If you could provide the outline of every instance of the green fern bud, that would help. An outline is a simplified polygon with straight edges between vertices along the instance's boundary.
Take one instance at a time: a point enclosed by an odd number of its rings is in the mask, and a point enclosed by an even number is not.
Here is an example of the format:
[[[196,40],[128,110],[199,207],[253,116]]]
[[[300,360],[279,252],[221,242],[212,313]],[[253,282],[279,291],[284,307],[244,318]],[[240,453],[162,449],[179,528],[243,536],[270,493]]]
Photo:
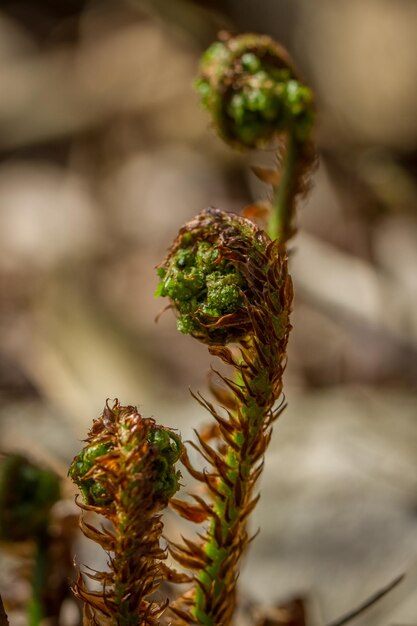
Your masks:
[[[181,228],[165,260],[157,269],[160,280],[155,295],[169,297],[177,313],[177,325],[179,330],[213,346],[243,341],[253,332],[253,307],[264,306],[264,292],[271,287],[268,282],[271,266],[277,263],[271,253],[272,242],[266,233],[249,220],[238,215],[210,207]],[[279,314],[276,320],[277,327],[281,324]]]
[[[84,502],[78,502],[81,509],[94,511],[105,517],[111,524],[111,528],[97,528],[81,519],[80,525],[84,535],[100,545],[110,556],[108,570],[86,574],[101,585],[101,591],[90,591],[80,573],[73,589],[75,596],[84,602],[84,624],[132,626],[155,626],[167,605],[151,599],[169,570],[163,563],[167,555],[160,543],[163,527],[161,512],[179,487],[180,472],[174,468],[182,452],[181,439],[169,429],[157,425],[153,419],[142,418],[135,406],[122,406],[116,399],[113,406],[106,405],[102,414],[93,424],[88,434],[85,447],[75,458],[69,470],[70,477],[79,486]]]
[[[253,34],[244,34],[211,45],[203,55],[196,87],[204,106],[210,113],[217,131],[225,141],[237,147],[250,148],[261,148],[278,133],[289,130],[301,143],[307,139],[311,131],[314,118],[314,107],[312,90],[300,81],[286,51],[269,37]]]
[[[95,468],[96,461],[111,451],[112,445],[108,442],[100,442],[100,443],[87,446],[75,457],[70,467],[68,474],[69,476],[79,488],[85,503],[97,506],[104,506],[111,503],[111,496],[106,491],[104,486],[94,478],[89,478],[91,470]]]
[[[145,464],[148,479],[153,483],[152,498],[155,504],[159,501],[164,504],[179,488],[179,475],[174,466],[180,457],[182,446],[180,438],[171,430],[155,424],[153,420],[142,418],[134,407],[129,406],[123,407],[117,401],[111,409],[106,405],[102,417],[95,421],[86,445],[74,459],[69,470],[69,476],[79,488],[84,501],[88,505],[98,507],[111,507],[114,502],[114,492],[119,489],[117,478],[122,479],[122,471],[128,460],[130,476],[138,475],[136,481],[143,481],[143,469]],[[120,465],[120,474],[114,477],[114,467]]]

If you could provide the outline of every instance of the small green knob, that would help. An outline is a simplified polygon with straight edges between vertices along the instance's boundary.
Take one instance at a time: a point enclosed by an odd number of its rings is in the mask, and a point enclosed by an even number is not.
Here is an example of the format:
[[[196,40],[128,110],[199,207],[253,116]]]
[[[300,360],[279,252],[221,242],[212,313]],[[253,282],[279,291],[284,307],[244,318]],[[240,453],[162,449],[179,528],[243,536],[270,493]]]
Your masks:
[[[170,298],[177,312],[177,326],[182,333],[189,334],[203,342],[214,345],[221,345],[244,339],[250,331],[252,326],[247,304],[251,302],[253,294],[247,275],[249,258],[256,265],[262,264],[263,255],[270,241],[266,234],[251,221],[235,214],[211,208],[204,211],[181,229],[165,260],[158,269],[160,281],[156,291],[156,296],[166,296]]]
[[[262,148],[278,133],[289,130],[301,142],[308,138],[314,121],[314,105],[312,90],[300,81],[286,51],[269,37],[253,34],[244,34],[211,45],[203,55],[196,84],[202,103],[209,112],[216,128],[222,138],[235,147],[250,148]]]
[[[175,463],[179,460],[182,450],[181,438],[170,430],[158,425],[151,419],[142,418],[134,406],[122,406],[117,400],[112,407],[106,406],[101,417],[95,421],[88,437],[87,444],[74,459],[69,470],[69,476],[79,488],[85,504],[102,508],[113,508],[118,499],[122,500],[134,491],[140,496],[146,492],[149,506],[165,506],[166,502],[179,488],[180,473],[175,469]]]

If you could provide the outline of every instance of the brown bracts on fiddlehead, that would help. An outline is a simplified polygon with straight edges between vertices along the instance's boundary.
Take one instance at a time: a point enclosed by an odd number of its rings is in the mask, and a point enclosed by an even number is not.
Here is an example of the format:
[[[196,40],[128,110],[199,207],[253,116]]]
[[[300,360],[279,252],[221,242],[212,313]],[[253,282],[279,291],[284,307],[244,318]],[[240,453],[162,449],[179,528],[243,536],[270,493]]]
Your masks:
[[[297,197],[306,191],[308,175],[315,162],[315,153],[311,138],[315,114],[314,101],[311,89],[302,82],[286,51],[269,37],[252,34],[245,34],[235,37],[225,38],[209,47],[202,58],[197,86],[203,104],[210,113],[215,127],[223,139],[234,147],[247,148],[264,148],[280,135],[284,138],[284,148],[280,150],[282,165],[273,182],[274,191],[268,229],[271,238],[286,242],[295,232],[294,217]],[[262,178],[272,182],[270,173]]]
[[[165,607],[151,601],[149,597],[158,587],[165,576],[166,569],[162,564],[167,555],[160,544],[162,529],[161,512],[179,487],[179,472],[175,469],[182,447],[179,437],[170,430],[156,425],[153,419],[143,419],[134,406],[122,406],[116,401],[112,407],[107,404],[101,417],[94,421],[83,449],[75,458],[70,468],[69,475],[82,492],[83,502],[78,504],[85,511],[93,511],[108,519],[112,526],[96,528],[81,518],[81,528],[86,536],[97,543],[110,554],[109,571],[87,573],[83,575],[101,583],[101,591],[89,591],[81,574],[74,586],[74,594],[84,602],[84,623],[117,626],[155,626]]]
[[[209,466],[207,472],[198,472],[191,465],[185,453],[183,459],[191,474],[207,486],[210,499],[207,503],[199,497],[195,506],[173,500],[173,505],[185,518],[197,520],[210,519],[201,544],[187,542],[184,546],[171,546],[171,551],[180,564],[196,569],[194,595],[187,595],[174,605],[173,609],[181,619],[209,626],[228,625],[231,621],[235,605],[239,560],[249,540],[246,528],[246,519],[256,503],[255,485],[262,469],[262,459],[271,434],[271,426],[281,409],[275,407],[276,400],[281,397],[286,348],[290,327],[289,316],[292,299],[292,284],[287,269],[287,257],[282,245],[271,240],[267,234],[245,218],[215,209],[208,209],[182,228],[159,272],[161,278],[158,293],[169,296],[178,313],[179,328],[208,344],[210,351],[237,372],[234,381],[220,374],[224,389],[214,388],[215,395],[224,408],[220,411],[201,397],[197,398],[211,413],[218,425],[218,439],[210,442],[198,434],[200,451]]]

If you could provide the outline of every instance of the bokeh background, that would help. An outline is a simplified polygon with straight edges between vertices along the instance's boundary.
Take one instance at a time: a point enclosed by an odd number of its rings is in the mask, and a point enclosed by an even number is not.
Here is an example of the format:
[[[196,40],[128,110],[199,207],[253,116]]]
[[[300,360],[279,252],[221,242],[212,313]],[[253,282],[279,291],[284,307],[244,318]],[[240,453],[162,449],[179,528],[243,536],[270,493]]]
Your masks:
[[[236,155],[215,137],[191,87],[199,55],[220,30],[267,32],[286,45],[317,94],[319,117],[316,135],[320,159],[312,193],[299,209],[300,232],[294,242],[291,262],[296,292],[286,380],[288,408],[277,425],[262,481],[262,498],[251,524],[262,532],[250,549],[240,581],[244,603],[274,606],[296,595],[308,599],[311,624],[324,625],[355,606],[405,570],[406,580],[354,624],[372,626],[416,625],[417,621],[417,48],[417,2],[413,0],[239,0],[217,1],[153,0],[2,0],[0,7],[0,434],[2,450],[21,450],[65,472],[92,419],[99,414],[107,397],[138,405],[143,414],[180,429],[186,440],[207,417],[188,394],[188,387],[205,391],[210,360],[204,347],[177,333],[170,311],[154,322],[164,303],[155,299],[155,269],[180,225],[209,204],[235,211],[269,193],[251,175],[249,163],[265,162],[271,154]],[[0,576],[0,593],[11,596],[8,556]],[[170,517],[167,528],[175,534],[178,522]]]

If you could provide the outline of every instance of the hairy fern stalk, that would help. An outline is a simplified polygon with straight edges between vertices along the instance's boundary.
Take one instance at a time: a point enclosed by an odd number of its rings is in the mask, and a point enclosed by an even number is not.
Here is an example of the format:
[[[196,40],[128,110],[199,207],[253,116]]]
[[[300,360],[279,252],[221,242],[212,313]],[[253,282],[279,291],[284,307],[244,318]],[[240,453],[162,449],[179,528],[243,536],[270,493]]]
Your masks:
[[[169,499],[179,488],[179,473],[173,468],[181,452],[180,440],[172,431],[156,425],[154,420],[142,418],[134,406],[121,406],[117,400],[112,407],[107,404],[101,417],[95,420],[86,441],[86,445],[72,463],[69,474],[80,489],[84,500],[78,504],[84,512],[92,511],[108,519],[112,526],[96,528],[81,517],[81,528],[86,537],[97,543],[109,554],[109,571],[91,571],[83,575],[98,582],[102,588],[98,591],[92,591],[87,588],[81,572],[74,586],[74,594],[84,602],[84,624],[123,626],[155,626],[166,606],[148,599],[164,579],[163,562],[167,555],[160,545],[162,529],[161,511],[166,507]]]
[[[262,468],[262,459],[271,435],[271,425],[283,407],[274,408],[275,400],[281,396],[286,347],[290,328],[289,316],[292,299],[292,283],[288,274],[286,254],[281,244],[272,241],[267,234],[245,218],[210,208],[183,228],[159,272],[162,279],[161,294],[170,296],[179,311],[180,328],[190,329],[191,334],[209,345],[210,352],[236,371],[234,380],[218,374],[225,388],[214,388],[215,395],[226,410],[222,412],[202,398],[197,398],[209,411],[218,425],[218,434],[213,442],[208,442],[198,435],[199,449],[210,469],[205,474],[194,469],[185,455],[184,462],[192,475],[207,485],[210,501],[199,504],[201,511],[210,521],[200,545],[171,546],[171,551],[179,563],[196,569],[194,597],[188,595],[172,608],[183,619],[207,625],[230,623],[235,605],[235,590],[239,569],[239,560],[249,540],[245,521],[258,500],[253,491]],[[189,297],[192,290],[184,284],[192,274],[194,281],[205,281],[205,287]],[[172,505],[186,517],[192,518],[195,508],[189,510],[184,502],[177,505],[175,500]],[[226,346],[231,342],[235,343],[234,349]],[[187,609],[191,597],[193,605]]]

